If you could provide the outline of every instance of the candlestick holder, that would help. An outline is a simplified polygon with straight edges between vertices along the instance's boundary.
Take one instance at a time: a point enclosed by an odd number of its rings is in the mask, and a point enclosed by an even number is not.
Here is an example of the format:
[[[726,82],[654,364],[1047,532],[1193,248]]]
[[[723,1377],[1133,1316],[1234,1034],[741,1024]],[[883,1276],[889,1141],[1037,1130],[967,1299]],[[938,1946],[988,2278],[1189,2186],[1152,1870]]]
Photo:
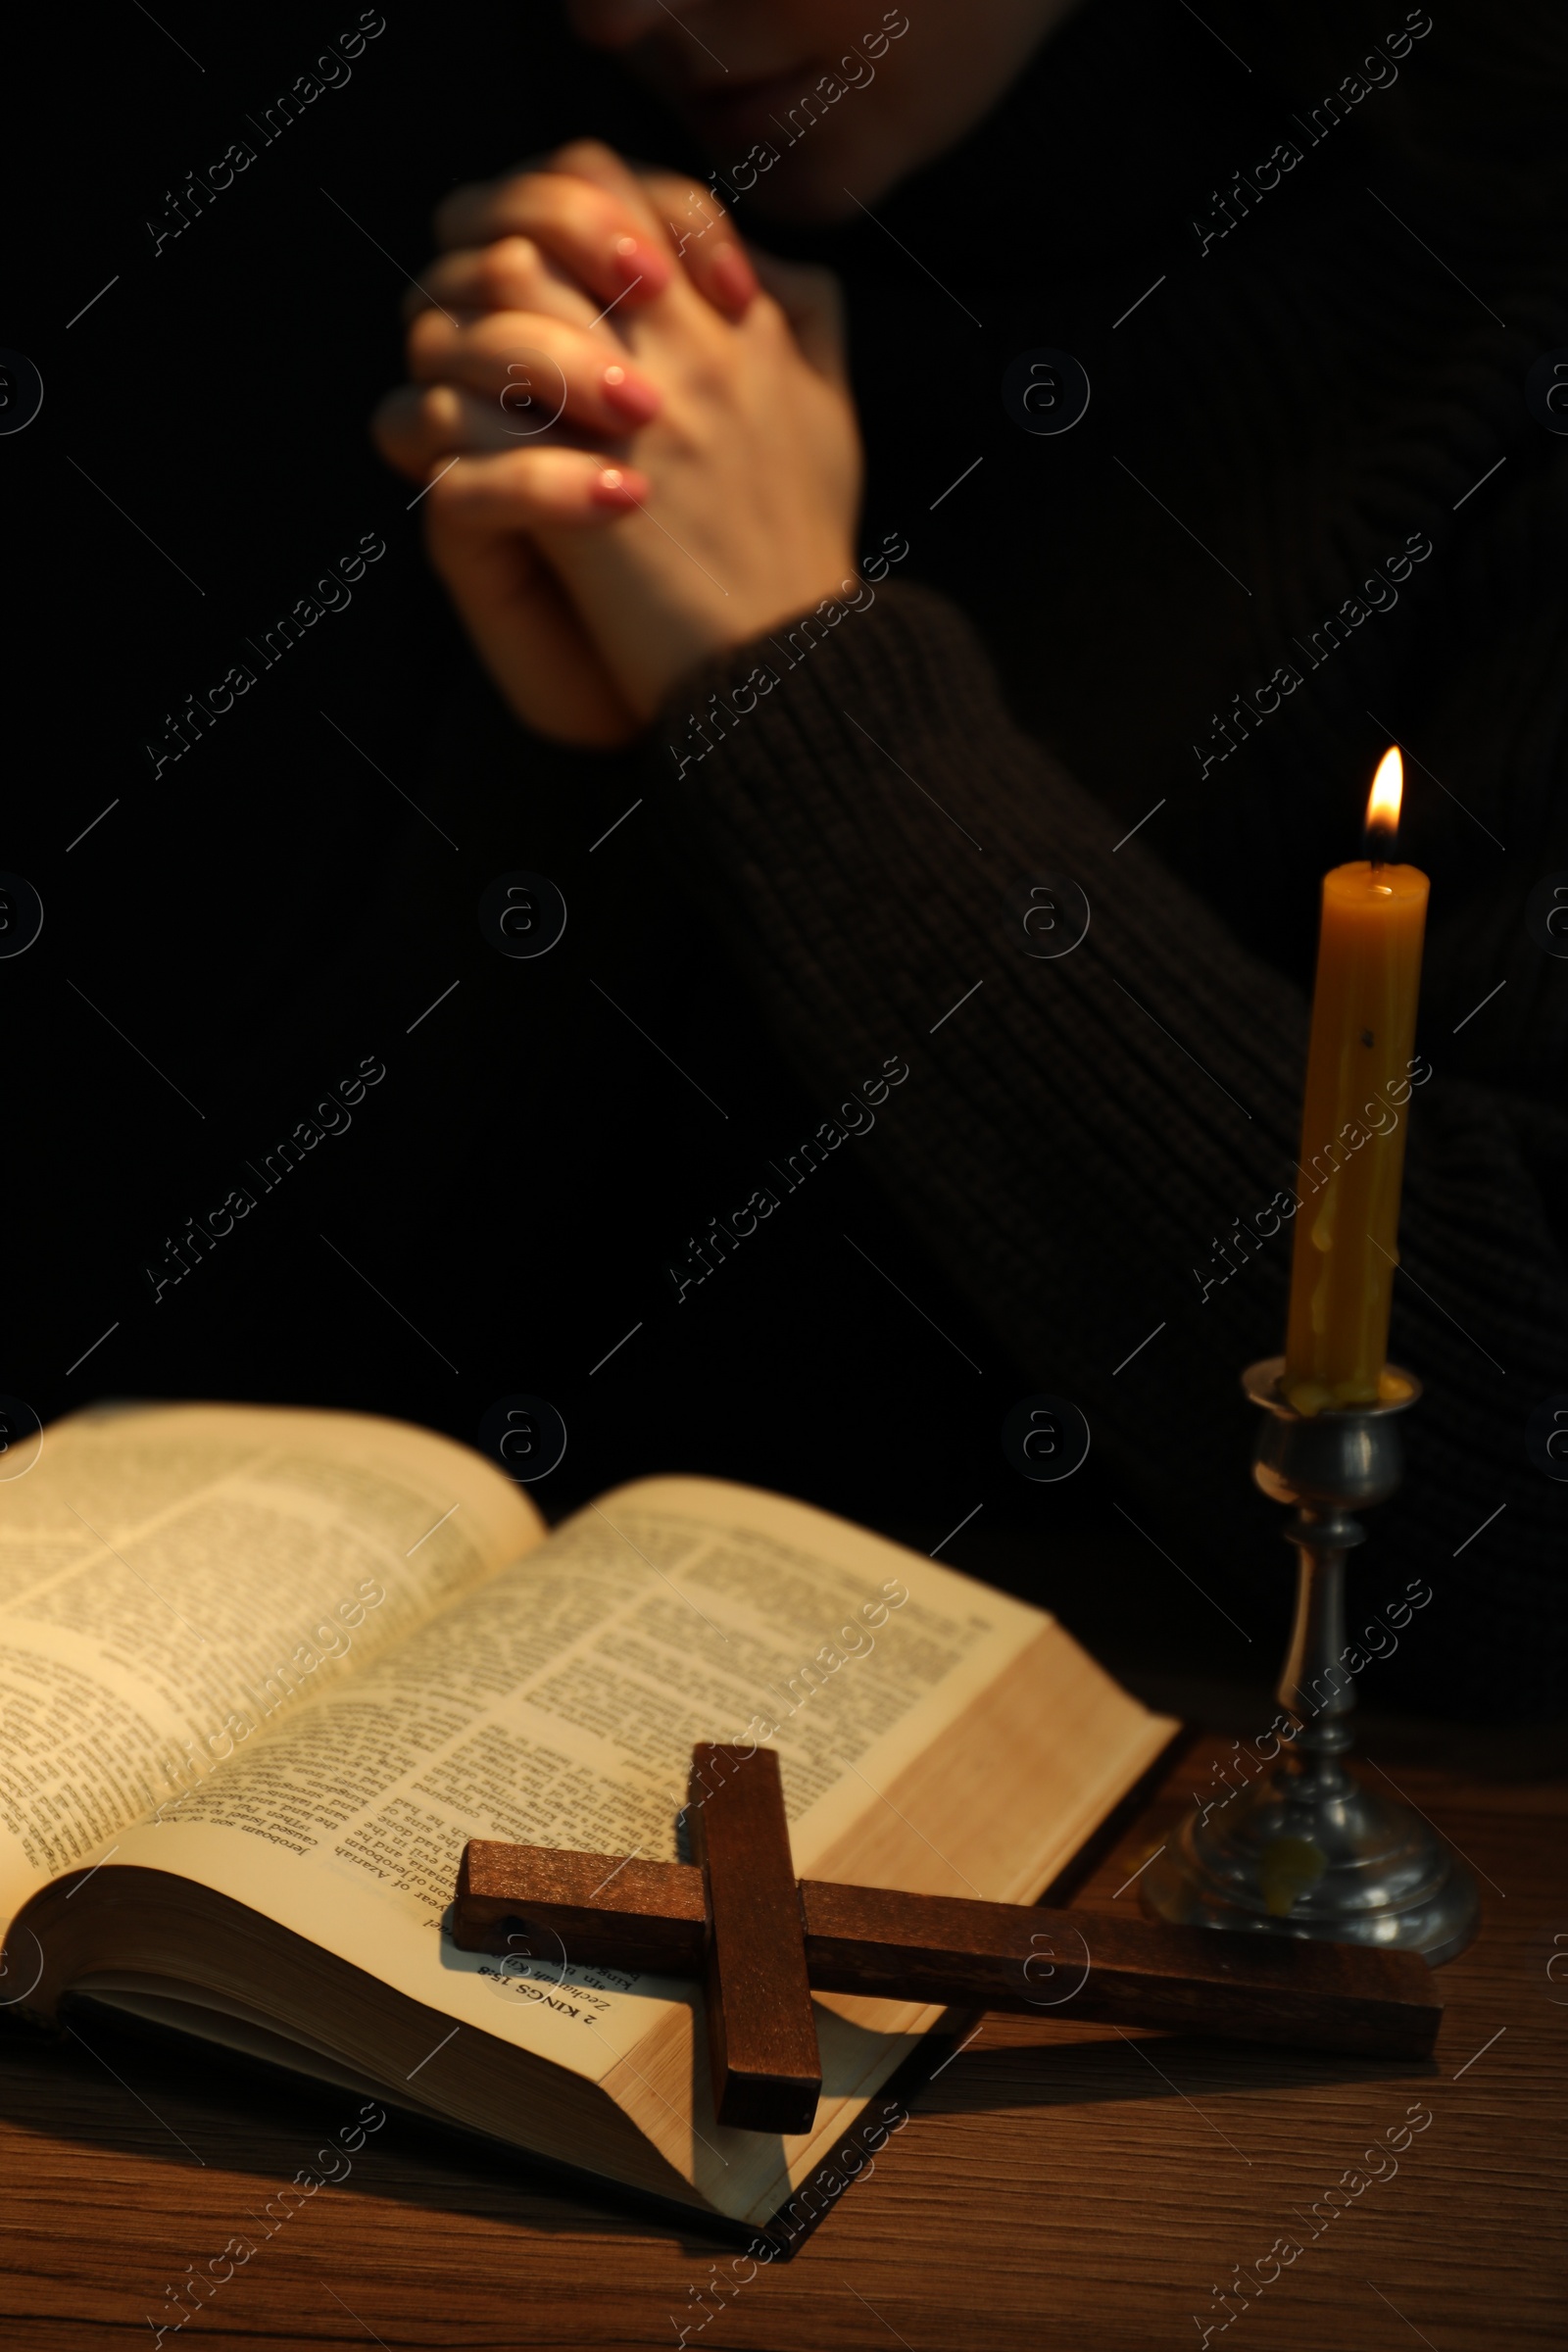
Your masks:
[[[1189,1819],[1144,1875],[1142,1903],[1150,1915],[1169,1922],[1417,1950],[1435,1967],[1463,1949],[1475,1932],[1480,1907],[1473,1877],[1429,1822],[1410,1805],[1367,1787],[1347,1765],[1354,1680],[1345,1667],[1345,1565],[1348,1552],[1366,1539],[1353,1511],[1387,1499],[1398,1486],[1404,1463],[1396,1417],[1421,1395],[1418,1380],[1390,1366],[1389,1388],[1402,1392],[1386,1403],[1300,1415],[1282,1395],[1283,1357],[1254,1363],[1243,1377],[1247,1393],[1267,1414],[1254,1450],[1253,1479],[1270,1498],[1296,1506],[1286,1537],[1298,1549],[1299,1565],[1296,1625],[1276,1695],[1292,1727],[1280,1729],[1276,1755],[1253,1785]]]

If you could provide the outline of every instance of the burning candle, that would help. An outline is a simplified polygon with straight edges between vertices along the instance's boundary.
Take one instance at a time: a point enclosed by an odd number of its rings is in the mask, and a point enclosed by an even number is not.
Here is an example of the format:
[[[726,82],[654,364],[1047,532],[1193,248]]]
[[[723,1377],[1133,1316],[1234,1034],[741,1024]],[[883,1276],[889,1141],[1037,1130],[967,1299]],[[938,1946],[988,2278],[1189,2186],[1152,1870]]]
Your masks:
[[[1301,1414],[1393,1400],[1404,1391],[1386,1363],[1421,959],[1429,882],[1420,869],[1394,861],[1402,790],[1401,755],[1392,748],[1378,766],[1366,812],[1367,858],[1334,868],[1323,881],[1320,938],[1309,1048],[1284,1382],[1285,1398]]]

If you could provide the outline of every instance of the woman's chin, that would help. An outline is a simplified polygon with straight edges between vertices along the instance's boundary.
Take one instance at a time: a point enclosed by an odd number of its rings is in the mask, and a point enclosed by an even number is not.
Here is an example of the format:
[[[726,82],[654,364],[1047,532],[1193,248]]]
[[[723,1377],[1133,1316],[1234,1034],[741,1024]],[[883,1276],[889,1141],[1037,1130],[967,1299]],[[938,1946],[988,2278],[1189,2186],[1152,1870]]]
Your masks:
[[[746,212],[800,226],[826,226],[859,217],[862,207],[876,205],[901,176],[899,167],[883,155],[849,148],[812,154],[804,144],[797,150],[785,149],[765,172],[759,172],[753,185],[743,190],[740,179],[731,178],[731,170],[738,168],[744,179],[756,166],[749,160],[743,167],[718,166],[717,189],[733,203],[739,196],[738,222],[744,232]]]

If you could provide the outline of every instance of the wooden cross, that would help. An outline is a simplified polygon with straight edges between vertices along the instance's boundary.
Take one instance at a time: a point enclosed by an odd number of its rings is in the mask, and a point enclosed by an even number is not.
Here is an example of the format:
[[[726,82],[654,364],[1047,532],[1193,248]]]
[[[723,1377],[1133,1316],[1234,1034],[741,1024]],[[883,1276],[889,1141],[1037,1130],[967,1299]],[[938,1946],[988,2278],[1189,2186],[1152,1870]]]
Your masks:
[[[720,2123],[790,2135],[811,2130],[822,2080],[809,1988],[966,2009],[1026,2011],[1407,2060],[1430,2054],[1443,2011],[1426,1963],[1416,1954],[1264,1935],[1256,1936],[795,1879],[776,1752],[703,1742],[694,1749],[688,1813],[697,1864],[662,1863],[478,1840],[466,1844],[459,1870],[453,1935],[463,1948],[508,1953],[542,1929],[559,1940],[567,1963],[703,1979],[715,2115]]]

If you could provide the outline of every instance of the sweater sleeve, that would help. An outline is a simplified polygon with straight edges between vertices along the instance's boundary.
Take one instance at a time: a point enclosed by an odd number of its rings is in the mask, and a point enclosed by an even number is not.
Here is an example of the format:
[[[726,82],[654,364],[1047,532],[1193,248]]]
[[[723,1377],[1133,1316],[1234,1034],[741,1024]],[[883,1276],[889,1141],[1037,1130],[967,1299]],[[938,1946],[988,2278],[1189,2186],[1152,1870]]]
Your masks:
[[[1010,721],[986,654],[960,612],[933,591],[899,583],[805,648],[805,628],[730,653],[685,686],[657,736],[682,861],[764,1000],[785,1052],[818,1087],[895,1053],[907,1055],[912,1080],[889,1108],[874,1173],[925,1246],[1035,1385],[1077,1401],[1124,1492],[1203,1545],[1200,1557],[1238,1592],[1264,1573],[1246,1470],[1251,1433],[1238,1381],[1247,1363],[1281,1350],[1293,1225],[1269,1203],[1293,1197],[1309,1006],[1299,989],[1237,943],[1220,916]],[[1421,1695],[1472,1710],[1549,1711],[1568,1602],[1559,1560],[1565,1492],[1530,1463],[1524,1438],[1531,1407],[1567,1380],[1568,1274],[1531,1155],[1505,1099],[1439,1071],[1413,1098],[1392,1351],[1427,1384],[1408,1428],[1409,1474],[1376,1525],[1382,1583],[1418,1570],[1435,1592],[1427,1659],[1442,1652],[1450,1687]],[[1048,887],[1032,944],[1022,918],[1034,881]]]

